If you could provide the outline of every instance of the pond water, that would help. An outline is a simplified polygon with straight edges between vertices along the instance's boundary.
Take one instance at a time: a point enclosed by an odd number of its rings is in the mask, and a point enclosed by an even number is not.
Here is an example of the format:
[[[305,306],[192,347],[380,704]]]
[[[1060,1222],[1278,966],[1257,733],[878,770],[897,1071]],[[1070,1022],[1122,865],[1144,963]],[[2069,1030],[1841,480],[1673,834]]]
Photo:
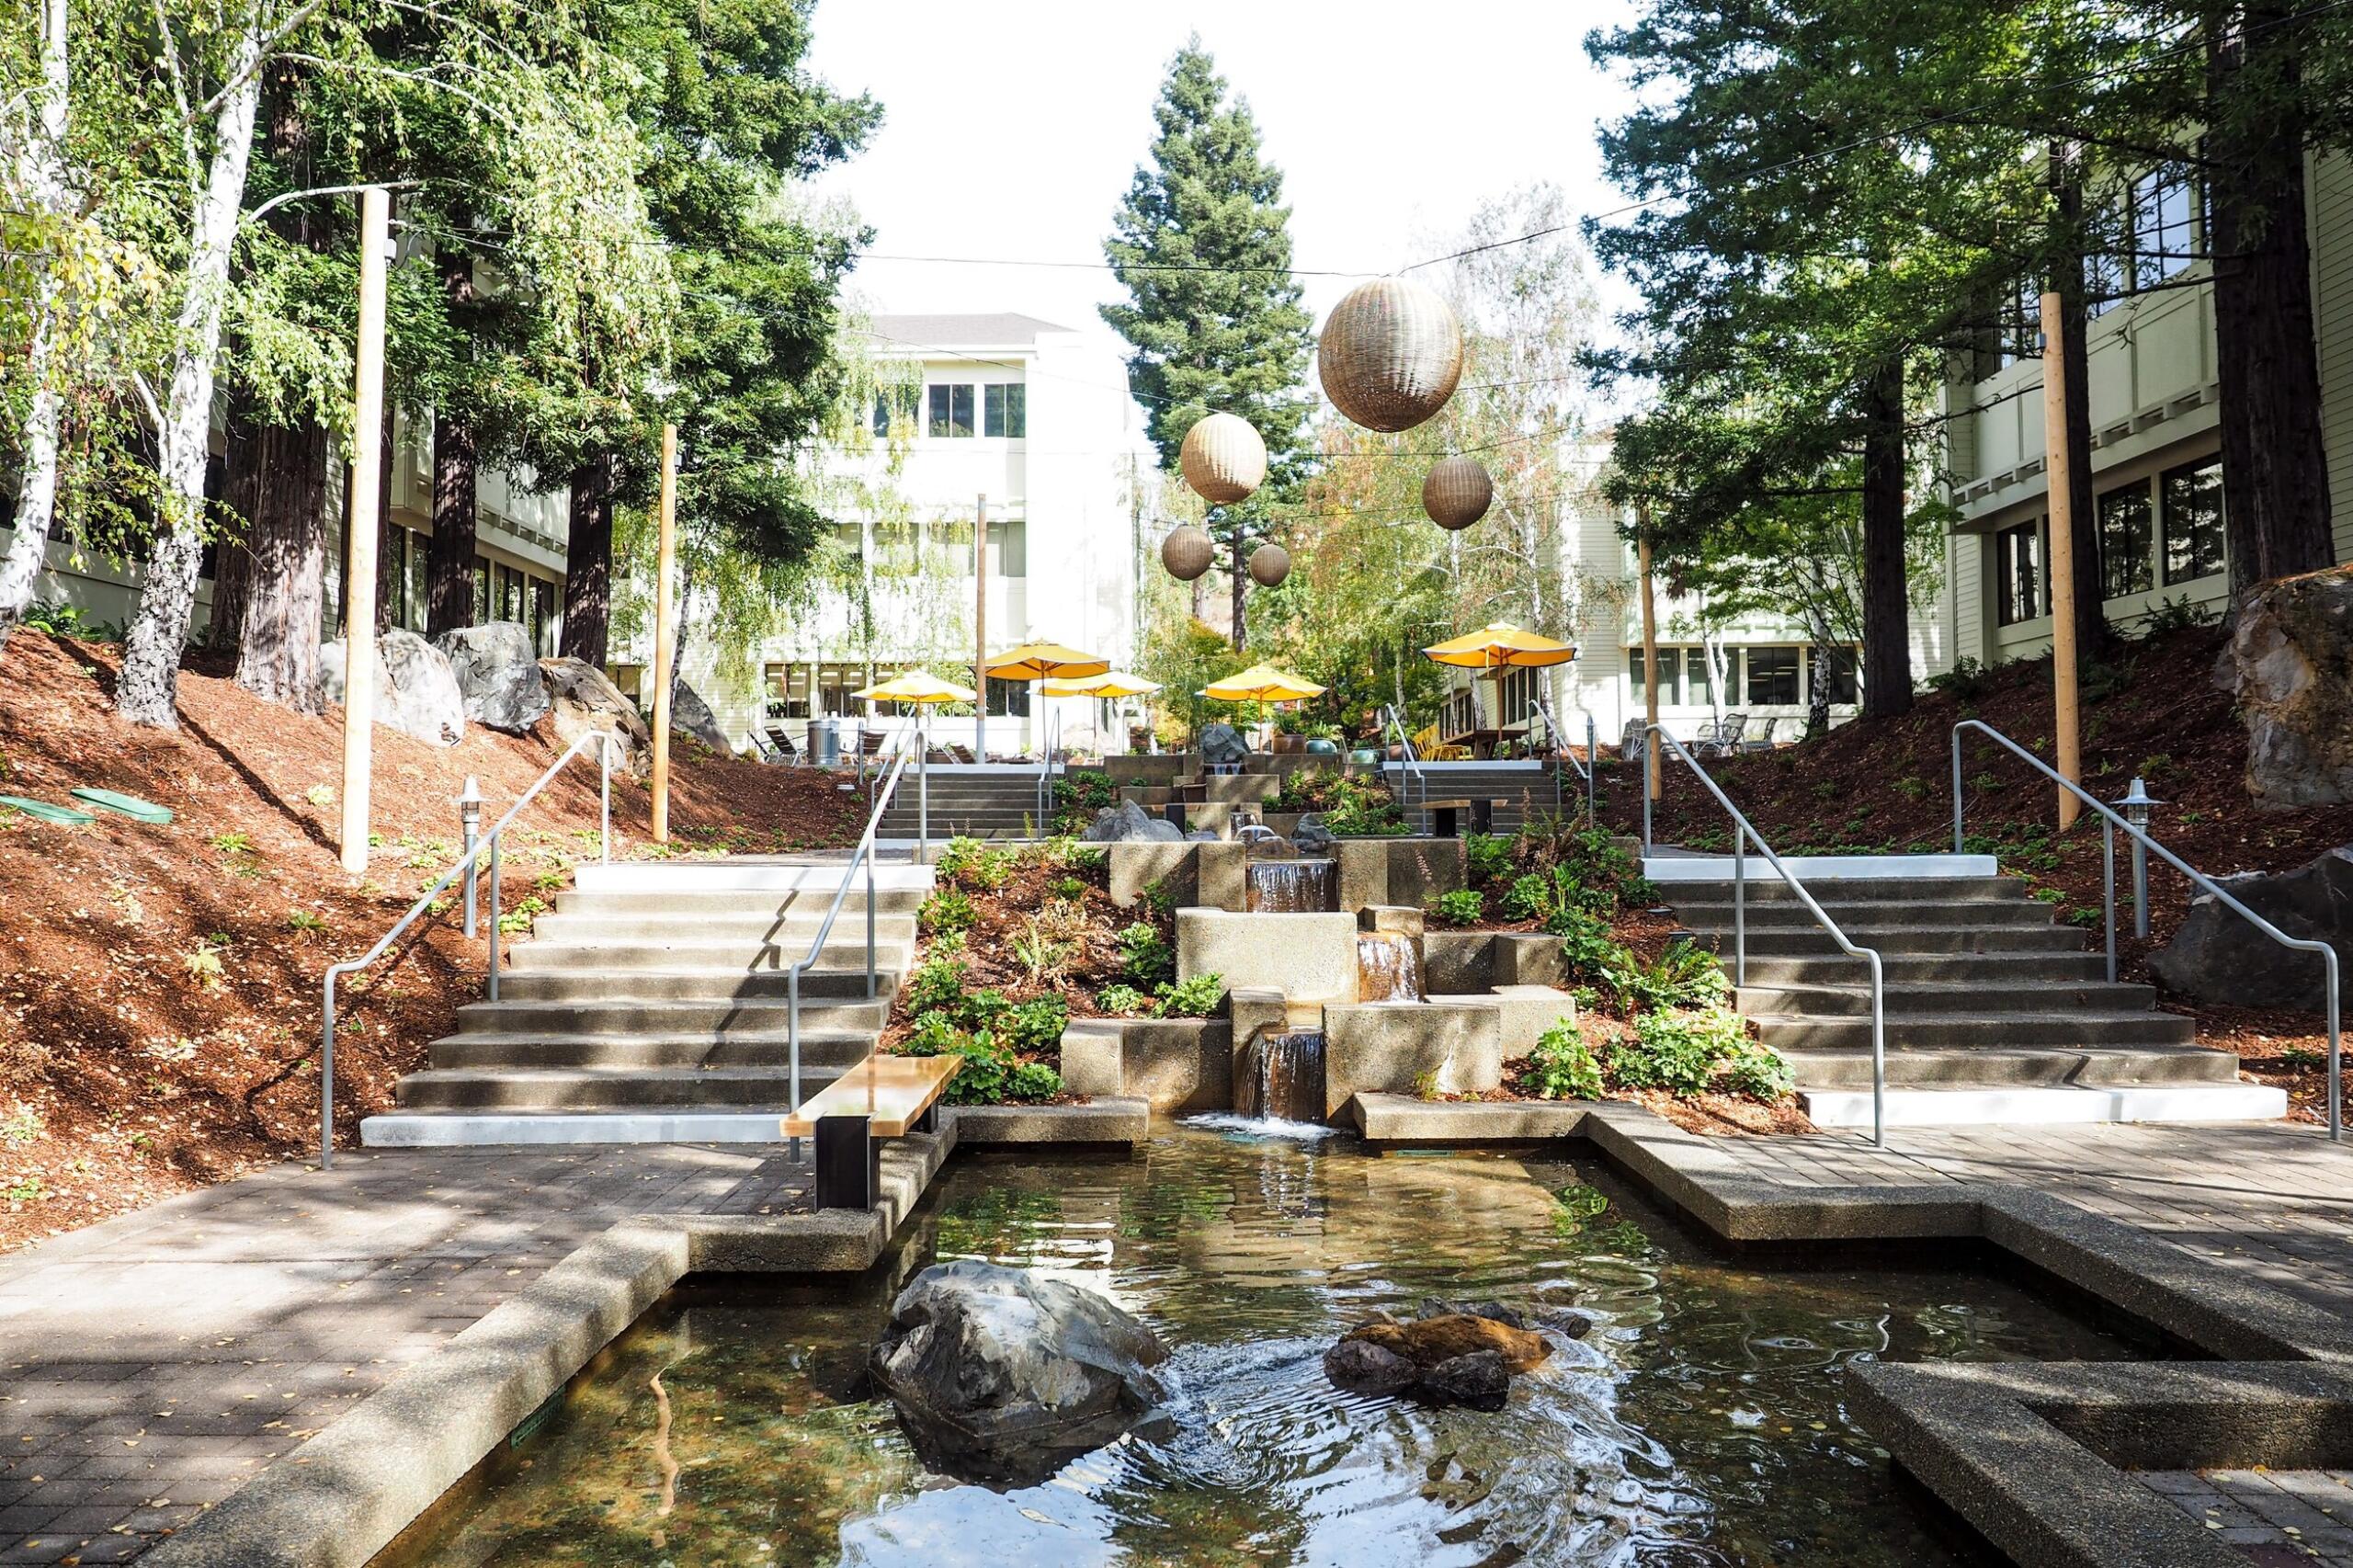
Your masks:
[[[857,1287],[733,1285],[680,1290],[627,1335],[551,1421],[501,1455],[379,1561],[404,1568],[745,1564],[1332,1564],[1335,1568],[1768,1564],[1891,1568],[1976,1562],[1899,1492],[1883,1451],[1846,1415],[1839,1368],[1858,1360],[2111,1359],[2132,1352],[2016,1283],[1923,1267],[1754,1267],[1711,1253],[1593,1165],[1491,1154],[1369,1157],[1350,1141],[1265,1140],[1225,1127],[1167,1126],[1130,1163],[954,1161],[889,1263]],[[869,1400],[863,1360],[899,1283],[930,1260],[970,1256],[1040,1269],[1100,1289],[1151,1322],[1172,1348],[1168,1418],[1072,1463],[1045,1484],[1004,1494],[925,1473],[885,1403]],[[1341,1393],[1324,1378],[1319,1358],[1344,1329],[1376,1307],[1409,1313],[1430,1296],[1494,1298],[1538,1313],[1574,1306],[1599,1325],[1516,1381],[1507,1409],[1488,1415]]]

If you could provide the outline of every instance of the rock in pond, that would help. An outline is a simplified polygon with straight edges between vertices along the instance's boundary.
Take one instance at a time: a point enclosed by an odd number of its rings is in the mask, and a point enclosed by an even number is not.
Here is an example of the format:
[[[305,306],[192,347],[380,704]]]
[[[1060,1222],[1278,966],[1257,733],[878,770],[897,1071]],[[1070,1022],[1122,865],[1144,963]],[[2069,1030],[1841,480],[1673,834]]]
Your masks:
[[[1233,725],[1214,722],[1201,729],[1199,741],[1199,752],[1205,763],[1222,766],[1241,764],[1251,755],[1248,743]]]
[[[1455,1303],[1433,1299],[1424,1303],[1422,1317],[1403,1321],[1382,1313],[1355,1327],[1324,1357],[1326,1374],[1336,1385],[1361,1393],[1406,1392],[1435,1403],[1488,1410],[1500,1409],[1507,1396],[1511,1376],[1540,1366],[1552,1352],[1542,1335],[1526,1328],[1520,1313],[1497,1302]]]
[[[1488,1411],[1501,1410],[1507,1401],[1511,1376],[1501,1353],[1484,1349],[1448,1358],[1422,1370],[1416,1388],[1422,1396],[1435,1403]]]
[[[1165,819],[1151,816],[1133,801],[1122,801],[1119,806],[1099,810],[1091,824],[1079,835],[1082,842],[1098,843],[1120,842],[1176,842],[1185,839],[1184,831]]]
[[[926,1268],[901,1292],[868,1364],[872,1378],[893,1401],[910,1441],[926,1467],[961,1480],[1011,1489],[1039,1484],[1072,1459],[1118,1438],[1148,1413],[1164,1392],[1148,1369],[1165,1361],[1168,1353],[1152,1330],[1101,1295],[1026,1270],[962,1259]]]
[[[1387,1394],[1402,1392],[1421,1381],[1422,1369],[1406,1358],[1367,1340],[1346,1337],[1325,1353],[1322,1360],[1328,1378],[1337,1386],[1360,1393]]]
[[[465,717],[492,728],[517,734],[528,732],[551,710],[546,682],[527,628],[517,622],[494,621],[449,631],[433,639],[433,645],[448,658],[461,695]]]
[[[1291,835],[1291,842],[1298,853],[1303,856],[1322,857],[1331,854],[1336,839],[1320,813],[1310,812],[1302,815]]]

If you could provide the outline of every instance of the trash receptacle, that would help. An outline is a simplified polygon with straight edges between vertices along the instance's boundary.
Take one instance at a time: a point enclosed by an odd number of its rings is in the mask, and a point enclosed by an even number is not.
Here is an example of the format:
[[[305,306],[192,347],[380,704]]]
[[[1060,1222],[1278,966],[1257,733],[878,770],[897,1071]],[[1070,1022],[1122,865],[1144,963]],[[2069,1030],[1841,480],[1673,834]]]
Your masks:
[[[810,747],[813,759],[816,766],[826,767],[838,767],[841,762],[841,722],[836,718],[828,717],[812,721],[810,727]]]

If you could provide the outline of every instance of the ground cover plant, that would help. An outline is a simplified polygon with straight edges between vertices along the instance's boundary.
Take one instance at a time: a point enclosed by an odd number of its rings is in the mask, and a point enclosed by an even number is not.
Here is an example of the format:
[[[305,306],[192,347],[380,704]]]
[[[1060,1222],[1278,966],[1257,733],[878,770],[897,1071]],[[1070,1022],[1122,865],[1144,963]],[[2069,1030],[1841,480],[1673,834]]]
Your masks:
[[[2154,835],[2209,875],[2290,869],[2353,839],[2353,805],[2257,811],[2245,795],[2246,730],[2211,673],[2226,633],[2215,626],[2171,625],[2120,645],[2082,683],[2085,787],[2104,801],[2121,797],[2136,775],[2162,802],[2151,819]],[[1931,682],[1904,716],[1845,723],[1817,740],[1708,763],[1711,773],[1779,853],[1916,853],[1951,849],[1950,730],[1961,718],[1980,719],[2048,759],[2054,732],[2048,657],[1987,667],[1970,662]],[[2005,873],[2023,878],[2060,920],[2098,933],[2102,920],[2100,824],[2087,813],[2065,835],[2057,830],[2055,791],[2026,765],[1988,741],[1964,744],[1964,851],[1996,854]],[[2238,1053],[2244,1072],[2287,1089],[2299,1119],[2323,1119],[2325,1023],[2316,1014],[2199,1003],[2160,991],[2160,1006],[2195,1017],[2200,1042]],[[2191,891],[2182,878],[2152,860],[2149,939],[2133,936],[2128,856],[2118,854],[2119,979],[2154,983],[2145,960],[2180,926]],[[1707,851],[1731,848],[1724,813],[1679,764],[1668,764],[1654,824],[1657,838]],[[1639,770],[1605,760],[1607,816],[1617,832],[1640,832]]]
[[[0,702],[0,792],[63,802],[75,785],[108,788],[173,808],[168,827],[103,813],[87,825],[50,824],[0,807],[0,1248],[11,1247],[316,1148],[321,978],[327,964],[362,953],[460,853],[455,800],[470,773],[499,813],[562,752],[548,728],[517,738],[475,726],[457,746],[437,747],[379,726],[371,796],[377,839],[367,879],[355,885],[338,867],[341,714],[307,718],[236,687],[222,659],[193,654],[179,681],[180,730],[134,728],[116,717],[108,697],[119,650],[23,629],[8,641],[8,690]],[[835,790],[836,775],[734,760],[683,740],[674,750],[671,845],[647,840],[648,795],[641,783],[615,778],[614,852],[623,858],[775,851],[849,843],[863,825],[863,798]],[[441,919],[340,991],[335,1083],[338,1131],[354,1139],[360,1117],[390,1108],[395,1078],[424,1065],[427,1042],[452,1030],[456,1007],[481,996],[485,949]],[[573,865],[597,855],[597,776],[585,767],[559,777],[507,836],[500,926],[516,936],[571,882]]]
[[[1269,801],[1267,810],[1283,813],[1317,812],[1331,833],[1340,836],[1402,836],[1412,830],[1388,787],[1374,779],[1325,769],[1303,768],[1286,775],[1277,795]]]

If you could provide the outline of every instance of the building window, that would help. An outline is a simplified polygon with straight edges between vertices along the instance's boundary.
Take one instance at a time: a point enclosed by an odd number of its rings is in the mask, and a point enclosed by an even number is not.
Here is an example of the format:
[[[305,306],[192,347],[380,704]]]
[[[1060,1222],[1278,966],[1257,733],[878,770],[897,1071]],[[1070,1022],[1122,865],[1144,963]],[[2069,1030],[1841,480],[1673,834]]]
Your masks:
[[[550,580],[534,577],[529,580],[529,617],[528,628],[533,644],[542,657],[554,654],[559,619],[556,609],[556,585]]]
[[[1497,725],[1502,728],[1511,728],[1532,722],[1536,688],[1533,668],[1521,667],[1501,671],[1496,681],[1498,708]]]
[[[2039,519],[2004,529],[1995,535],[1995,605],[1997,624],[2006,626],[2031,620],[2048,612],[2047,588],[2043,570],[2041,523]]]
[[[472,589],[472,623],[479,625],[490,620],[491,563],[486,556],[477,555],[474,565]]]
[[[1801,702],[1801,649],[1793,646],[1751,647],[1745,650],[1746,670],[1745,700],[1748,706],[1793,706]]]
[[[2040,356],[2040,290],[2033,278],[2018,278],[1995,324],[1995,362],[1997,370]]]
[[[2221,574],[2226,569],[2220,462],[2210,460],[2172,470],[2162,477],[2165,576],[2167,586]]]
[[[1834,645],[1823,650],[1819,664],[1815,667],[1815,678],[1821,682],[1826,693],[1826,700],[1833,705],[1856,704],[1859,700],[1859,692],[1858,651],[1851,646]]]
[[[2104,493],[2098,498],[2097,506],[2103,597],[2110,599],[2149,590],[2153,585],[2154,519],[2148,484],[2143,482]]]
[[[2197,240],[2195,230],[2197,205],[2191,175],[2182,166],[2171,165],[2151,170],[2135,180],[2132,189],[2131,219],[2133,286],[2145,289],[2185,272],[2195,258]]]
[[[912,426],[917,412],[917,390],[912,387],[898,387],[877,392],[873,403],[871,421],[872,434],[878,437],[888,437],[894,424],[902,420]]]
[[[1659,664],[1661,672],[1659,704],[1662,708],[1677,706],[1678,702],[1678,676],[1684,662],[1678,650],[1661,648]],[[1647,685],[1644,652],[1637,646],[1629,650],[1629,668],[1632,696],[1638,701],[1647,702]]]
[[[927,434],[934,438],[970,437],[975,436],[974,415],[974,386],[971,383],[940,383],[928,387],[928,416]]]
[[[991,716],[1026,718],[1031,713],[1031,686],[1027,682],[991,678],[987,682],[988,712]]]
[[[1706,647],[1702,645],[1685,649],[1686,677],[1685,682],[1686,701],[1693,706],[1713,707],[1716,701],[1713,679]]]
[[[1026,577],[1026,523],[1017,519],[990,522],[989,528],[991,575],[1000,577]]]
[[[1026,387],[1019,383],[992,383],[984,386],[983,433],[987,437],[1026,438]]]

